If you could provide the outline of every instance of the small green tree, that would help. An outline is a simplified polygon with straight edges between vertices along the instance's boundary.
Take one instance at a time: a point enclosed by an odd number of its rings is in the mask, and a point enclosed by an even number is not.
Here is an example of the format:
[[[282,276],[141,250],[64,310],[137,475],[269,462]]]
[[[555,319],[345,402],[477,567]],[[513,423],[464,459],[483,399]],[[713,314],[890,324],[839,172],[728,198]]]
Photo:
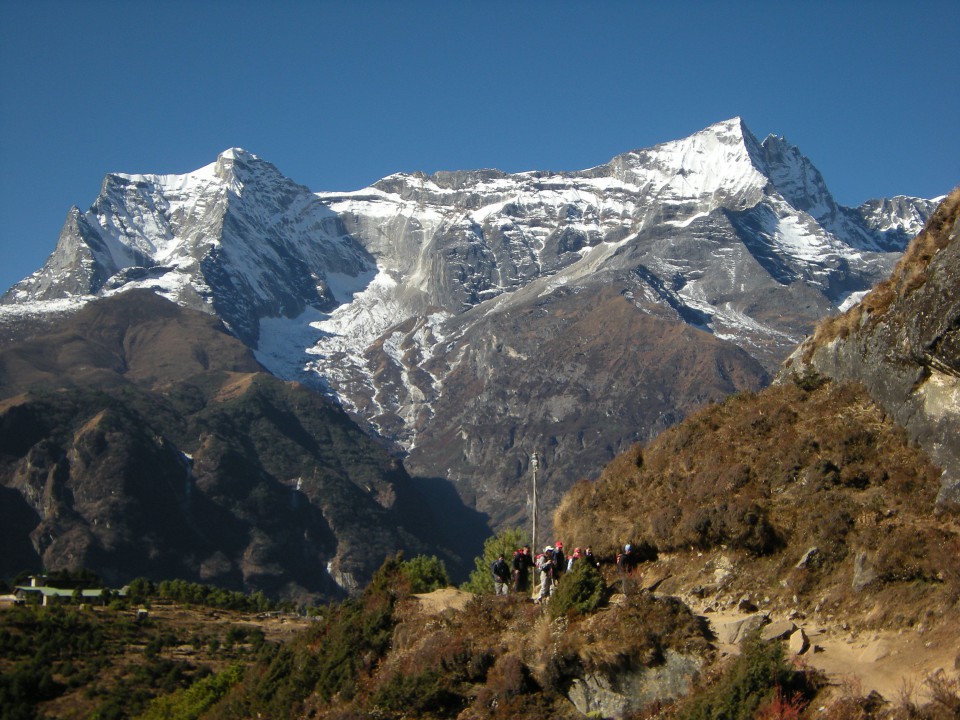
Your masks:
[[[461,589],[475,594],[492,593],[494,589],[490,567],[502,553],[509,564],[516,549],[530,544],[529,537],[521,528],[502,531],[496,535],[489,537],[485,542],[482,556],[475,558],[475,568],[471,571],[468,581],[462,585]]]
[[[426,593],[449,586],[450,581],[443,561],[434,556],[420,555],[402,563],[401,572],[410,584],[410,592],[415,593]]]
[[[804,672],[795,670],[785,658],[783,644],[775,642],[769,644],[761,639],[759,631],[755,631],[741,643],[741,653],[717,682],[706,691],[694,697],[689,706],[679,714],[685,720],[752,720],[760,706],[775,700],[777,696],[789,698],[788,704],[794,708],[802,708],[816,692],[811,680]]]
[[[189,687],[158,697],[151,701],[145,712],[138,716],[140,720],[159,720],[169,718],[178,718],[184,720],[191,720],[198,717],[221,698],[234,685],[242,679],[244,671],[242,664],[236,664],[215,675],[209,675],[200,679]]]
[[[584,561],[574,562],[573,569],[564,575],[558,584],[555,592],[550,600],[549,609],[550,615],[555,618],[569,613],[580,614],[589,614],[598,609],[606,599],[607,587],[601,573],[592,565]]]
[[[157,588],[155,584],[149,580],[143,577],[138,577],[131,581],[128,586],[128,592],[127,596],[133,603],[142,603],[157,595]]]

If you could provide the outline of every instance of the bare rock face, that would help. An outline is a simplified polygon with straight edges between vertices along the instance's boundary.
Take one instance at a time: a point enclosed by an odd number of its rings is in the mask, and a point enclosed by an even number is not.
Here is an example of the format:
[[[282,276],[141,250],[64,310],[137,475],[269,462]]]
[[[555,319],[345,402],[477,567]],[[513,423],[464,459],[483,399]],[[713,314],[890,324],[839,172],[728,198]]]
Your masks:
[[[800,346],[785,363],[780,380],[814,373],[840,380],[852,379],[862,382],[873,397],[943,469],[941,501],[960,501],[960,370],[960,188],[949,195],[933,215],[923,232],[912,242],[890,278],[868,294],[857,306],[840,316],[820,323],[814,335]]]
[[[683,654],[670,649],[664,652],[664,662],[656,666],[604,673],[593,673],[574,679],[568,692],[568,697],[578,710],[585,716],[599,715],[603,717],[619,718],[657,702],[670,702],[686,695],[699,676],[702,660],[697,656]]]
[[[743,389],[757,390],[769,381],[765,369],[744,351],[673,319],[642,312],[612,280],[610,286],[588,293],[561,290],[523,306],[512,307],[485,317],[455,342],[442,392],[433,401],[429,421],[424,421],[405,463],[412,474],[431,476],[439,468],[448,468],[463,497],[472,498],[477,508],[491,516],[495,526],[517,525],[527,511],[528,483],[517,484],[518,475],[529,477],[529,462],[534,451],[540,456],[540,507],[552,510],[569,483],[564,477],[583,478],[638,440],[647,440],[699,406]]]

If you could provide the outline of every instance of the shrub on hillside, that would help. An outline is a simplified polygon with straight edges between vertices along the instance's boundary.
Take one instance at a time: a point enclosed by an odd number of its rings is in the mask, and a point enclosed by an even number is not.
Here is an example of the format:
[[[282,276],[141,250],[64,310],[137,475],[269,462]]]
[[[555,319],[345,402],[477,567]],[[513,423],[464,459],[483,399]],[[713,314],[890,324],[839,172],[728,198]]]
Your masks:
[[[745,550],[755,555],[767,555],[779,549],[783,544],[776,530],[770,522],[764,509],[758,504],[742,498],[734,497],[729,502],[721,501],[709,505],[684,507],[684,515],[679,525],[674,542],[679,539],[683,544],[706,550],[724,544]]]
[[[607,587],[602,575],[594,566],[582,561],[574,564],[573,569],[563,576],[550,600],[549,607],[549,613],[553,618],[569,615],[584,615],[592,613],[600,607],[606,599],[607,593]]]
[[[794,374],[792,377],[794,383],[804,391],[811,392],[818,389],[830,380],[814,370],[808,369],[802,375]]]
[[[261,715],[265,717],[291,717],[298,714],[307,696],[314,694],[326,702],[337,696],[344,700],[354,698],[360,678],[372,672],[389,648],[394,626],[393,609],[405,590],[402,575],[402,555],[386,559],[360,598],[353,598],[322,611],[314,626],[294,640],[283,645],[264,644],[256,667],[208,713],[211,720]]]
[[[420,555],[402,563],[401,572],[409,584],[411,593],[427,593],[450,586],[450,582],[444,562],[435,556],[429,556]]]
[[[154,699],[143,714],[139,716],[140,720],[161,720],[167,718],[176,718],[180,720],[191,720],[199,717],[225,694],[229,688],[241,680],[244,671],[242,665],[236,664],[217,674],[205,676],[187,688]]]
[[[793,669],[786,661],[782,644],[777,642],[767,643],[761,640],[759,633],[755,633],[742,644],[741,654],[713,686],[693,696],[693,701],[679,715],[684,720],[753,720],[760,709],[769,711],[778,705],[802,708],[813,696],[816,689],[813,679],[802,672]]]
[[[454,717],[467,705],[467,698],[457,692],[451,684],[447,676],[435,670],[428,670],[415,675],[397,673],[393,675],[375,691],[370,701],[378,717],[391,718],[422,717],[427,716]]]
[[[952,570],[955,577],[950,578],[951,571],[956,565],[956,559],[960,554],[960,539],[955,534],[943,532],[935,528],[921,528],[910,526],[895,526],[883,529],[876,552],[875,569],[883,582],[907,582],[916,581],[939,582],[946,580],[956,581],[956,571]]]
[[[259,591],[249,595],[241,592],[231,591],[209,585],[191,582],[180,579],[162,581],[155,585],[147,579],[137,578],[131,584],[130,600],[140,602],[152,596],[185,604],[191,604],[230,610],[253,612],[262,612],[274,609],[275,605]]]

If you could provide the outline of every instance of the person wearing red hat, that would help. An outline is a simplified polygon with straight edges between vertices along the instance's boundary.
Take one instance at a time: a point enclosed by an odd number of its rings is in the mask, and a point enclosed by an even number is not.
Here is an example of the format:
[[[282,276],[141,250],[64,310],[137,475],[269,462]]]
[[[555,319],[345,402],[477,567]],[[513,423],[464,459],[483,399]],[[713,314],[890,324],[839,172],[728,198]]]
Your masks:
[[[566,570],[566,565],[567,565],[562,542],[558,541],[554,544],[555,575],[559,580],[559,576]]]

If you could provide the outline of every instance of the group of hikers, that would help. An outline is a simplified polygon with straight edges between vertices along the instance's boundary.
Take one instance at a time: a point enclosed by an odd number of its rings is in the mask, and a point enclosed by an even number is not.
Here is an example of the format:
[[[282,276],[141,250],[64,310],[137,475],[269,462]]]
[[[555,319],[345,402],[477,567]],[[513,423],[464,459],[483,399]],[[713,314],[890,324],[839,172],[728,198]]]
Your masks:
[[[600,563],[594,555],[590,546],[584,548],[576,547],[570,556],[566,557],[562,542],[558,541],[546,547],[533,558],[529,545],[516,550],[509,564],[502,553],[490,567],[493,578],[495,595],[508,595],[511,587],[514,593],[528,594],[531,590],[530,583],[530,570],[535,570],[538,575],[539,582],[536,600],[540,603],[550,597],[563,574],[572,570],[577,563],[587,563],[599,569]],[[631,573],[639,561],[631,545],[627,544],[622,552],[617,554],[616,563],[619,572]]]

